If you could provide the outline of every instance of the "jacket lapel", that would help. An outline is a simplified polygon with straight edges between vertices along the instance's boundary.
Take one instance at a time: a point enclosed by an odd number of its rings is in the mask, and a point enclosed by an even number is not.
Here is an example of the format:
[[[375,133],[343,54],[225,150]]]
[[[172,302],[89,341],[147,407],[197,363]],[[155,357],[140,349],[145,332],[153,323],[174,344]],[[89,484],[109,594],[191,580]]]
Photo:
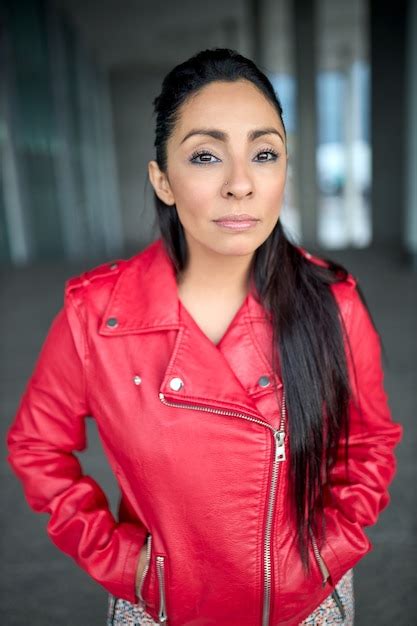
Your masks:
[[[142,251],[131,258],[120,273],[114,287],[99,326],[99,335],[115,336],[130,333],[140,333],[174,329],[180,327],[179,318],[177,288],[174,267],[165,250],[162,240],[158,239]],[[108,326],[108,321],[111,317],[117,319],[117,326]]]
[[[220,342],[217,346],[208,338],[183,308],[179,300],[174,267],[165,249],[162,239],[158,239],[128,261],[118,277],[99,325],[98,334],[108,337],[130,334],[161,333],[161,349],[164,349],[164,331],[177,330],[176,340],[159,391],[170,402],[201,405],[216,408],[244,412],[263,420],[255,401],[260,396],[271,393],[273,385],[263,388],[257,383],[261,375],[267,375],[279,388],[280,380],[273,376],[268,360],[267,338],[270,325],[262,307],[251,290]],[[172,382],[177,377],[183,383],[179,390],[173,389]],[[107,323],[112,319],[117,319],[117,324],[112,326]],[[264,340],[262,345],[256,337],[258,333]]]

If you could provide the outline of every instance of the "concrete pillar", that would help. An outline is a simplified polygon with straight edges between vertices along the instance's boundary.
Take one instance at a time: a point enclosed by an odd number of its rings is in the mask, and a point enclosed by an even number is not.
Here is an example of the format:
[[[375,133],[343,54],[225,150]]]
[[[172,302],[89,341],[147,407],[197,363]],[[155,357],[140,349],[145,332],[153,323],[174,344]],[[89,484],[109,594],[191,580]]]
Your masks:
[[[317,241],[317,211],[318,195],[316,167],[317,122],[316,105],[316,34],[315,3],[302,0],[294,0],[294,12],[295,66],[297,85],[297,139],[296,170],[295,175],[297,195],[297,202],[301,218],[301,233],[303,245],[315,246]]]
[[[264,62],[264,55],[263,36],[261,25],[263,6],[262,0],[249,0],[248,7],[248,14],[251,33],[252,52],[251,57],[254,62],[260,66],[262,66]]]
[[[405,163],[405,115],[406,111],[405,100],[406,0],[399,0],[394,4],[388,0],[370,0],[371,83],[371,132],[372,154],[372,202],[373,244],[394,246],[403,249],[403,239],[405,215],[405,181],[404,177]]]
[[[417,0],[410,0],[408,8],[407,22],[408,26],[407,37],[407,86],[406,90],[407,100],[407,142],[406,153],[407,157],[406,188],[406,208],[404,237],[406,250],[412,261],[413,266],[417,271]]]

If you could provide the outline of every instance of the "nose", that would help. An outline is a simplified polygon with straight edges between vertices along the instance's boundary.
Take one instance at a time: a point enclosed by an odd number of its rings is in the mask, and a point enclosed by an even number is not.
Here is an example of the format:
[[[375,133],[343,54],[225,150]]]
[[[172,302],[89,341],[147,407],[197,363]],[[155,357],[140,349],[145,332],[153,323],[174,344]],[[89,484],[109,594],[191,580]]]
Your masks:
[[[222,196],[226,198],[232,196],[239,199],[245,197],[253,195],[253,182],[251,177],[246,169],[243,165],[235,164],[225,177],[221,189]]]

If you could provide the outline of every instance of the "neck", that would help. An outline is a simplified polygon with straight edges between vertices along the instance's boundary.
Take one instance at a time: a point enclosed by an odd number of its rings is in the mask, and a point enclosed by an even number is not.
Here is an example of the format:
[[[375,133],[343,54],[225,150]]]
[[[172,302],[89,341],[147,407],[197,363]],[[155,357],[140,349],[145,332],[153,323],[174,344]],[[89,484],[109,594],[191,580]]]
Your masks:
[[[251,262],[253,258],[253,254],[240,256],[232,255],[228,256],[215,253],[201,246],[188,246],[189,254],[188,262],[178,279],[178,285],[183,286],[186,282],[188,287],[192,287],[197,292],[233,293],[246,294],[249,288],[249,282]]]

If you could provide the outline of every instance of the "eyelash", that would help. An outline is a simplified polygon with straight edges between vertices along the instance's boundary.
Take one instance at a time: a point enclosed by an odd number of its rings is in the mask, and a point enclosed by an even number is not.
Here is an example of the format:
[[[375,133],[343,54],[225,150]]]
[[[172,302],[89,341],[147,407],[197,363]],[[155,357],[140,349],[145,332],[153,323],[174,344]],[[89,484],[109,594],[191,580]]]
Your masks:
[[[191,156],[189,160],[193,163],[199,165],[209,165],[213,163],[212,161],[200,162],[194,160],[198,157],[205,155],[214,156],[212,153],[206,150],[199,151],[195,151]],[[272,162],[276,161],[279,156],[279,153],[272,149],[269,148],[264,150],[259,151],[256,156],[258,156],[261,154],[272,154],[273,158],[260,161],[261,163]]]

